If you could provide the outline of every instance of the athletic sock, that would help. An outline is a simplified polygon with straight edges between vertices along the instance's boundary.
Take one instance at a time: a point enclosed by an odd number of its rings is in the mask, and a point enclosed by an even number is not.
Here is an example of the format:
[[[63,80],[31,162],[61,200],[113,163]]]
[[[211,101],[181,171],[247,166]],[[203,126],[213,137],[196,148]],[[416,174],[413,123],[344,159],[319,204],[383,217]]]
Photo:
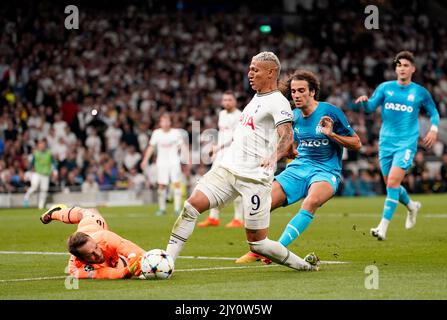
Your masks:
[[[387,188],[387,196],[385,200],[383,212],[383,218],[388,220],[390,221],[393,217],[394,213],[399,202],[399,198],[400,188]]]
[[[242,221],[243,221],[243,208],[242,199],[239,195],[234,201],[234,219],[236,219]]]
[[[176,212],[180,210],[181,208],[182,192],[181,188],[174,188],[174,209]]]
[[[167,199],[166,193],[166,189],[158,189],[158,199],[159,209],[162,211],[166,211],[166,197]]]
[[[400,185],[399,194],[399,202],[406,206],[408,206],[411,201],[411,200],[405,187],[401,186]]]
[[[400,188],[387,188],[387,196],[384,203],[384,207],[383,211],[382,220],[380,224],[379,225],[379,229],[383,232],[381,233],[386,233],[388,226],[389,223],[392,219],[397,206],[399,202],[399,200]]]
[[[254,242],[248,242],[250,246],[251,251],[261,255],[271,260],[276,263],[281,264],[294,269],[299,270],[308,270],[311,268],[310,264],[290,251],[284,246],[280,243],[266,238],[262,240]]]
[[[210,211],[209,218],[215,219],[217,220],[219,219],[220,211],[218,208],[211,208]]]
[[[185,243],[193,232],[197,219],[200,214],[189,202],[185,201],[184,206],[173,227],[172,231],[166,251],[170,254],[173,259],[176,260]]]
[[[56,211],[51,214],[51,219],[53,220],[57,220],[63,222],[67,224],[78,224],[81,220],[83,215],[81,213],[83,209],[79,207],[71,207],[73,208],[68,208]]]
[[[304,232],[312,221],[313,220],[313,216],[310,212],[306,210],[301,208],[297,214],[290,220],[287,226],[279,239],[279,242],[286,247],[291,243]]]

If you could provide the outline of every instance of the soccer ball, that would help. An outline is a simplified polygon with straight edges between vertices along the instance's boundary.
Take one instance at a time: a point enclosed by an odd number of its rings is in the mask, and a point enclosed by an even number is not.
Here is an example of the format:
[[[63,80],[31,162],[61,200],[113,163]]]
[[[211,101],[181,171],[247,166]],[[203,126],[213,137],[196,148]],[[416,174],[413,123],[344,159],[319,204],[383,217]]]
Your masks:
[[[166,251],[159,249],[154,249],[149,251],[144,254],[141,260],[141,279],[169,279],[174,271],[174,262],[172,258]]]

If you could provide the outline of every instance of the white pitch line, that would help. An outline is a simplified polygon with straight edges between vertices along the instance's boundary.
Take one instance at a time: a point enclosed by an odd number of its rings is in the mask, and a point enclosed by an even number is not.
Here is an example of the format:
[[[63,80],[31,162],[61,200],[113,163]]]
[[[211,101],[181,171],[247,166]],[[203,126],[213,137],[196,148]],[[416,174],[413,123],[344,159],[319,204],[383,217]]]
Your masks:
[[[28,251],[0,251],[0,254],[6,254],[31,255],[67,255],[70,253],[60,252],[46,252]]]
[[[0,280],[0,283],[9,282],[16,282],[33,281],[50,280],[63,279],[67,278],[68,274],[67,276],[60,276],[48,277],[30,278],[18,279],[14,279]]]
[[[46,252],[26,251],[0,251],[0,254],[8,254],[29,255],[68,255],[68,253],[60,252]],[[180,256],[177,258],[183,259],[187,259],[208,260],[224,260],[233,261],[237,259],[238,258],[230,257],[217,257],[195,256]],[[321,264],[345,264],[349,262],[337,261],[320,261]]]
[[[282,265],[276,264],[271,265],[249,266],[220,267],[201,268],[185,269],[178,269],[174,272],[187,272],[208,271],[222,270],[241,269],[267,268],[274,267],[278,267]],[[69,275],[64,276],[44,277],[33,278],[15,279],[10,279],[0,280],[0,283],[15,282],[37,281],[50,280],[55,280],[66,279]],[[331,261],[321,261],[321,264],[345,264],[349,262]]]

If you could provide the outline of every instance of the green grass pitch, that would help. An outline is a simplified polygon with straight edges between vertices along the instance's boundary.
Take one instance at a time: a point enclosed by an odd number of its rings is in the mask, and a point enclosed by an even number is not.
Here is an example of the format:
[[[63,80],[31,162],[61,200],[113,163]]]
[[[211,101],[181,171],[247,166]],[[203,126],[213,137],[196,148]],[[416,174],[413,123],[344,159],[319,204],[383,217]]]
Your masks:
[[[406,210],[400,205],[389,228],[386,241],[379,242],[369,235],[369,229],[379,223],[384,198],[335,198],[319,210],[308,230],[289,248],[301,257],[314,250],[322,261],[342,261],[348,263],[322,265],[320,272],[298,272],[282,266],[264,266],[258,263],[243,266],[237,265],[232,260],[185,258],[179,258],[176,263],[176,272],[168,281],[116,280],[80,280],[77,289],[67,289],[65,284],[74,284],[64,278],[67,255],[27,254],[22,252],[65,252],[66,238],[76,227],[55,221],[48,225],[42,225],[39,220],[40,212],[35,209],[0,210],[0,299],[165,299],[169,300],[208,299],[269,300],[290,299],[447,299],[447,195],[414,196],[423,206],[414,229],[404,230]],[[145,249],[165,248],[175,219],[172,214],[161,217],[154,216],[155,206],[133,207],[100,208],[111,230],[136,243]],[[227,229],[222,226],[216,228],[196,229],[180,256],[225,257],[238,257],[248,250],[243,229]],[[277,239],[288,221],[298,210],[298,204],[272,212],[269,238]],[[365,289],[365,281],[369,274],[364,271],[368,265],[376,265],[378,272],[378,289]],[[231,208],[227,208],[222,215],[222,225],[231,220]]]

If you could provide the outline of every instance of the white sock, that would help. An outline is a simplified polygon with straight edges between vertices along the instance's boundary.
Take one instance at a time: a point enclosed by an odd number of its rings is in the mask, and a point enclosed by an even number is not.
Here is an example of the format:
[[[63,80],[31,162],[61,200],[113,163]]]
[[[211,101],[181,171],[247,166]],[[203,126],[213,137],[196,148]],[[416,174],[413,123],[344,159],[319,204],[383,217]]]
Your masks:
[[[39,200],[38,207],[40,210],[44,209],[44,208],[46,201],[47,196],[47,192],[44,191],[39,193]]]
[[[237,197],[234,201],[234,219],[236,219],[242,221],[243,219],[243,206],[242,199],[241,197]]]
[[[210,211],[209,217],[215,219],[219,220],[220,210],[217,208],[211,208]]]
[[[413,201],[411,199],[407,205],[407,207],[409,210],[413,210],[416,209],[416,203]]]
[[[166,251],[168,252],[175,261],[183,247],[186,242],[193,232],[197,219],[200,214],[189,202],[185,201],[183,209],[181,213],[177,219],[173,227],[172,231]]]
[[[389,226],[390,220],[389,220],[382,218],[380,222],[378,227],[381,232],[381,233],[386,234],[388,226]]]
[[[166,197],[167,199],[166,193],[166,189],[158,189],[158,199],[159,209],[163,211],[166,211]]]
[[[182,192],[181,188],[174,188],[174,207],[175,211],[179,211],[181,208]]]
[[[254,242],[248,242],[250,246],[251,251],[259,254],[268,258],[274,262],[298,270],[308,270],[312,267],[310,264],[290,251],[284,246],[280,243],[266,238],[260,241]]]

